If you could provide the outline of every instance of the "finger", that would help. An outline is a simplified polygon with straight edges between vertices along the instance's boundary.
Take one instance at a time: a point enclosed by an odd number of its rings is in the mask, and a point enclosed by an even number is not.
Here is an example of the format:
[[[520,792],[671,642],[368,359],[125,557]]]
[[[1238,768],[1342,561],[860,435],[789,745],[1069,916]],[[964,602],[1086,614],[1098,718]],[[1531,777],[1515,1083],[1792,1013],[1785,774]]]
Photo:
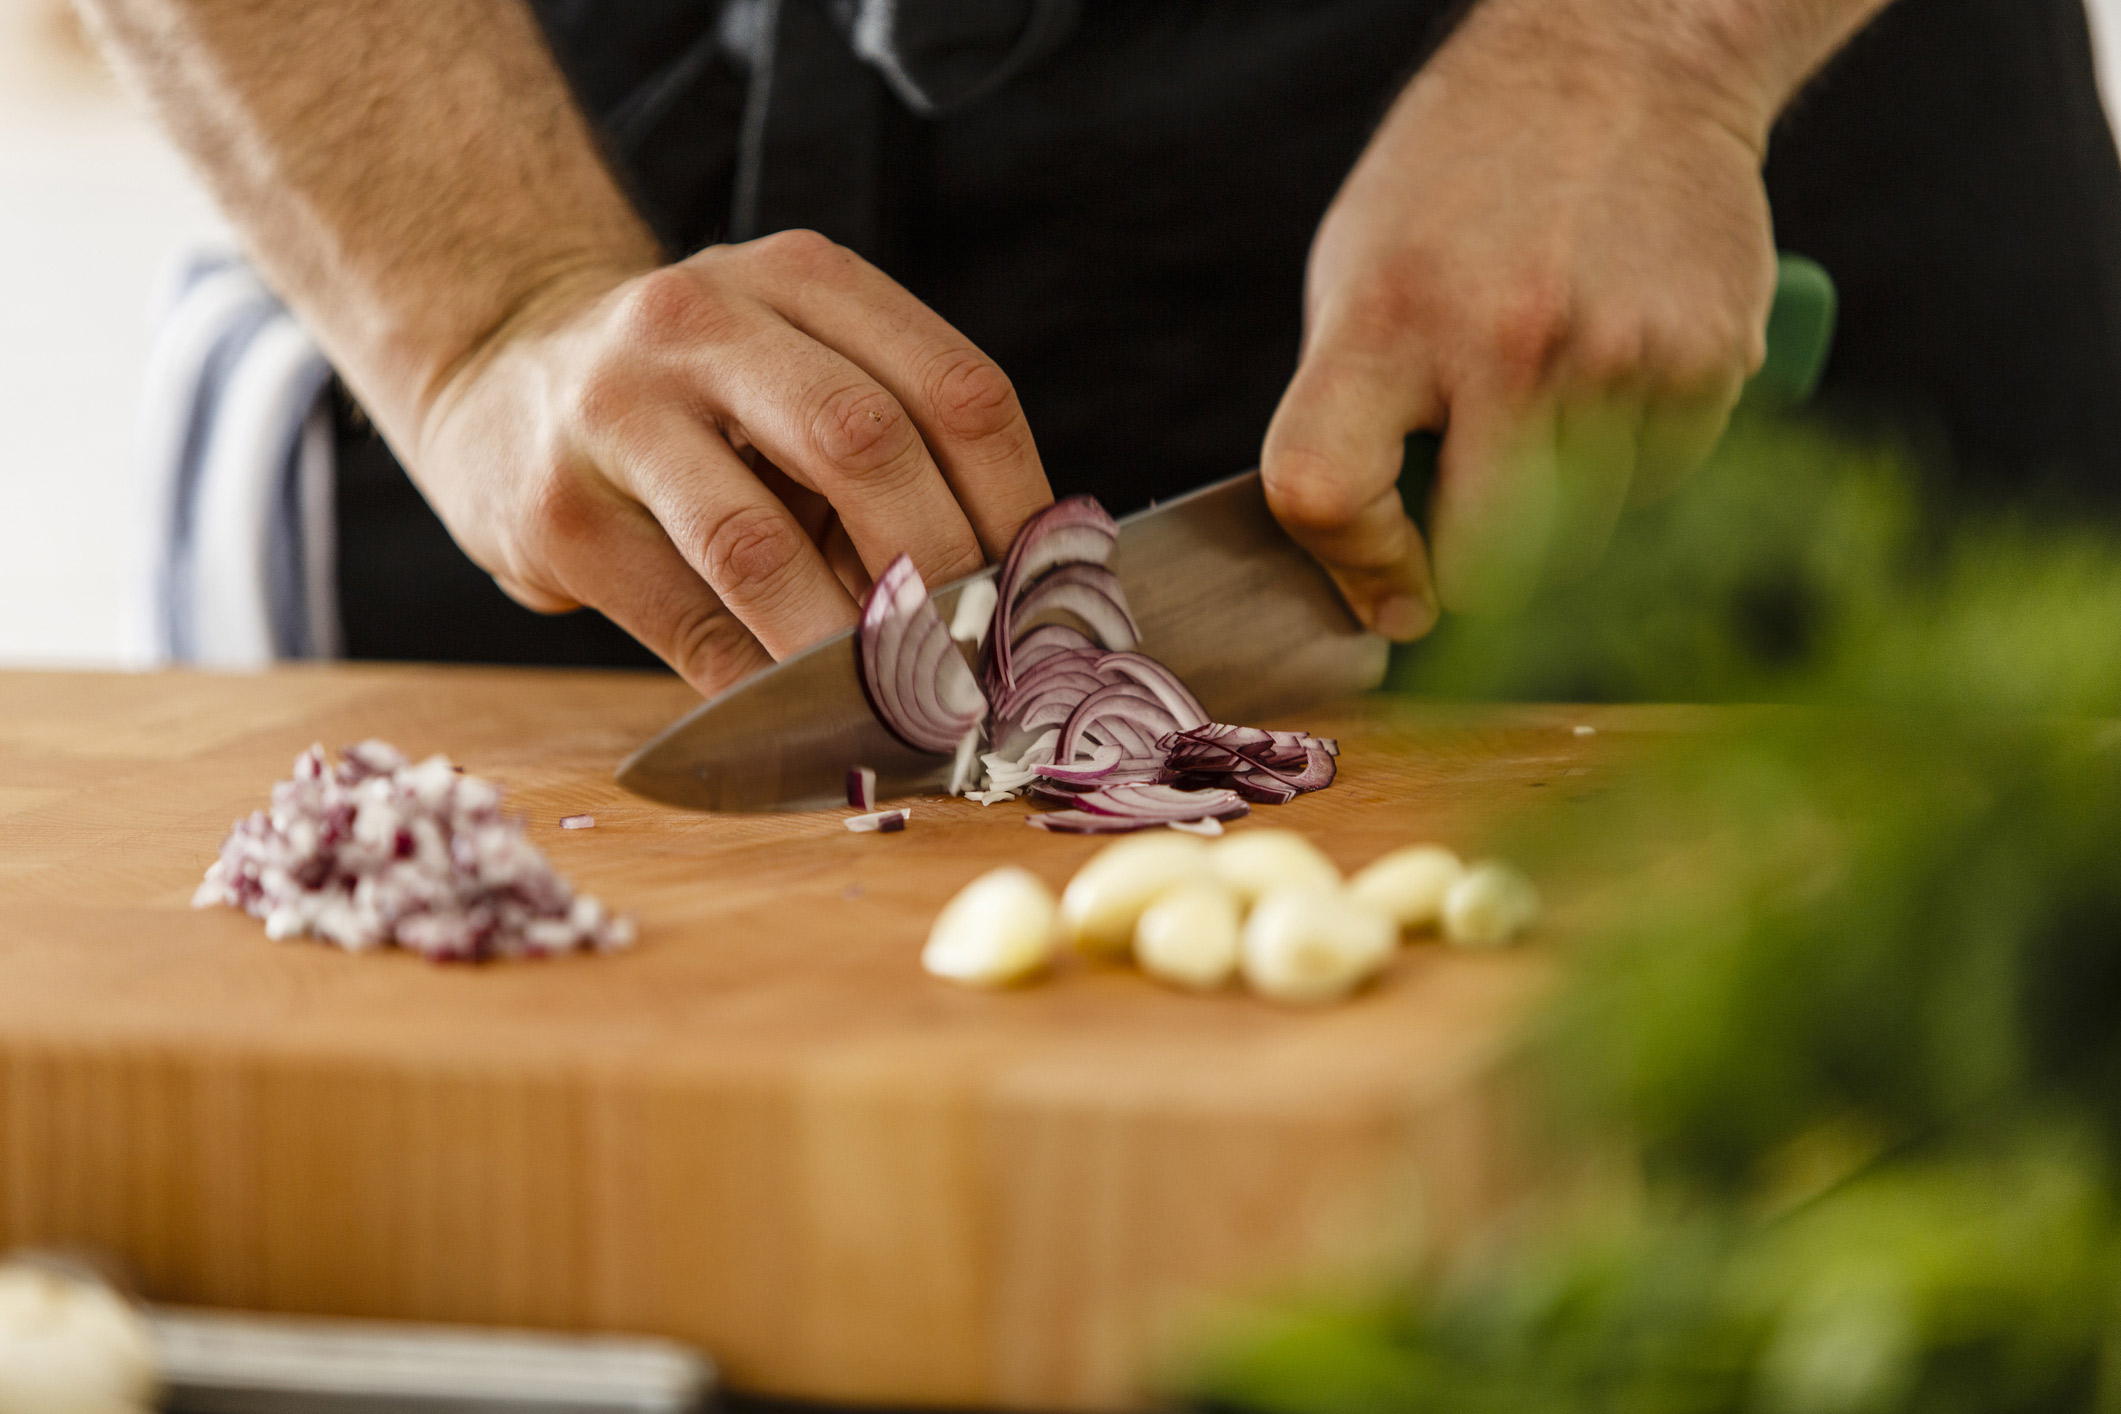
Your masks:
[[[854,624],[856,607],[795,516],[724,442],[678,406],[659,404],[624,423],[625,437],[593,449],[613,483],[647,508],[687,564],[775,658],[783,658]]]
[[[1638,458],[1638,444],[1644,416],[1642,396],[1623,388],[1597,390],[1568,399],[1559,410],[1556,426],[1557,511],[1544,576],[1549,583],[1566,583],[1587,574],[1602,558],[1625,506]]]
[[[824,527],[820,543],[827,562],[848,592],[858,603],[866,600],[874,582],[866,570],[844,526],[835,514]]]
[[[1326,566],[1357,616],[1371,629],[1403,642],[1418,638],[1434,626],[1438,608],[1426,550],[1400,499],[1397,487],[1408,433],[1430,425],[1438,412],[1429,380],[1383,358],[1343,351],[1323,337],[1305,358],[1273,417],[1262,452],[1262,478],[1269,506],[1291,535]]]
[[[1032,433],[1010,380],[969,339],[895,281],[853,253],[809,232],[788,232],[757,245],[778,277],[771,288],[752,292],[817,341],[849,357],[902,405],[965,513],[988,559],[1005,556],[1023,522],[1053,500]]]
[[[870,574],[877,574],[900,552],[908,554],[929,584],[939,585],[974,571],[985,562],[980,543],[900,402],[852,362],[762,308],[738,342],[701,344],[687,351],[691,374],[709,415],[735,423],[743,437],[796,482],[826,497],[839,513]]]
[[[712,696],[771,664],[773,658],[682,557],[663,529],[643,508],[611,498],[612,505],[591,530],[555,547],[554,560],[566,594],[595,607],[657,654],[703,695]]]
[[[1737,374],[1705,392],[1653,400],[1646,409],[1632,499],[1638,504],[1648,504],[1672,492],[1707,461],[1723,438],[1744,385]]]
[[[1471,391],[1455,400],[1441,452],[1432,519],[1437,586],[1443,606],[1468,614],[1507,614],[1524,607],[1540,583],[1559,518],[1561,501],[1556,461],[1557,418],[1552,402]]]

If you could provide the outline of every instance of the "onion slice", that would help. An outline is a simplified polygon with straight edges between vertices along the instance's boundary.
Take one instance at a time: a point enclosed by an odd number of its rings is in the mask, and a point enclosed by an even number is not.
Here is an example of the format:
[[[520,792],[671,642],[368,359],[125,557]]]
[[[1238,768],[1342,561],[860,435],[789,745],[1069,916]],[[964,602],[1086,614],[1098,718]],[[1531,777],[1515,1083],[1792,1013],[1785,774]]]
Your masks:
[[[952,754],[968,730],[976,730],[987,715],[989,705],[908,556],[901,554],[879,576],[865,602],[855,638],[860,682],[877,717],[888,729],[914,749],[938,755]]]

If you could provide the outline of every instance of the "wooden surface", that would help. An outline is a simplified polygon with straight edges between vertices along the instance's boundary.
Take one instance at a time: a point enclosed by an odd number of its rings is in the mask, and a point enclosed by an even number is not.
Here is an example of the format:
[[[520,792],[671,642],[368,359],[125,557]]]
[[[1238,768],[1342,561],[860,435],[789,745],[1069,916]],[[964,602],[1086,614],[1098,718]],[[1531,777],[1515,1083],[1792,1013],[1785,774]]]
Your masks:
[[[1242,996],[1180,996],[1128,971],[1071,965],[1046,985],[997,995],[962,991],[924,976],[916,956],[932,914],[955,889],[995,862],[1019,861],[1058,885],[1098,844],[1024,828],[1025,806],[920,800],[905,834],[851,836],[835,815],[715,817],[631,799],[609,782],[616,761],[692,701],[673,679],[622,674],[344,667],[234,677],[0,674],[0,1240],[94,1244],[129,1259],[152,1297],[238,1307],[663,1333],[699,1342],[741,1388],[806,1397],[908,1403],[1110,1408],[1134,1401],[1165,1337],[1200,1295],[1398,1256],[1421,1233],[1461,1231],[1508,1188],[1489,1073],[1500,1041],[1542,974],[1538,957],[1409,948],[1381,986],[1348,1006],[1297,1013]],[[255,919],[187,902],[232,819],[260,804],[301,747],[376,735],[419,755],[440,749],[501,784],[562,871],[642,922],[639,948],[624,955],[464,968],[267,939]],[[1340,784],[1252,820],[1306,829],[1346,868],[1414,839],[1469,845],[1532,792],[1592,784],[1619,743],[1670,723],[1654,712],[1516,709],[1469,715],[1373,703],[1304,721],[1344,742]],[[561,832],[557,819],[594,813],[596,829]]]

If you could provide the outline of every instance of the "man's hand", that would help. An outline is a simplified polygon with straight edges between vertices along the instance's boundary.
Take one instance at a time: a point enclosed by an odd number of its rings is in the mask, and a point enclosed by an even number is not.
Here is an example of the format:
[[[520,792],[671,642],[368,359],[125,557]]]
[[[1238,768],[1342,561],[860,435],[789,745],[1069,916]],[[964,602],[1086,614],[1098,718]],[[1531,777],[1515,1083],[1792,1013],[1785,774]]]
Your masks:
[[[946,583],[1005,553],[1020,523],[1051,499],[1027,424],[1004,374],[943,320],[867,263],[812,232],[791,231],[621,280],[571,280],[532,303],[441,385],[408,462],[423,490],[469,554],[521,602],[547,612],[592,604],[642,640],[707,693],[854,623],[856,599],[897,552],[908,552],[930,585]]]
[[[275,287],[302,315],[462,546],[519,600],[541,610],[599,607],[708,693],[853,621],[855,594],[901,549],[937,585],[999,555],[1051,494],[1012,388],[994,365],[916,299],[848,252],[804,231],[707,251],[669,267],[605,166],[523,0],[82,0],[118,65],[149,96],[215,190]]]
[[[1772,118],[1808,72],[1884,0],[1485,0],[1402,95],[1343,187],[1317,234],[1308,273],[1305,350],[1262,452],[1267,494],[1279,518],[1328,566],[1364,622],[1399,640],[1426,633],[1442,607],[1502,612],[1520,605],[1541,582],[1580,573],[1597,560],[1626,501],[1670,489],[1714,449],[1747,376],[1759,366],[1777,262],[1760,169]],[[1431,516],[1434,567],[1396,492],[1405,435],[1422,429],[1445,434]]]

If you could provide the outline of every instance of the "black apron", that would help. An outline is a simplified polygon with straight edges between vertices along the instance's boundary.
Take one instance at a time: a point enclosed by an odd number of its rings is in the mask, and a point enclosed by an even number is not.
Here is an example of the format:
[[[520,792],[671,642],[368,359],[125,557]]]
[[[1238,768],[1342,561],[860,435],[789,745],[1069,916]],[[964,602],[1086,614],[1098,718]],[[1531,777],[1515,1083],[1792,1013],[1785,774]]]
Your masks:
[[[1254,464],[1265,427],[1296,360],[1305,254],[1319,218],[1385,107],[1461,7],[1450,0],[829,0],[543,0],[536,6],[559,60],[639,205],[673,253],[798,225],[818,229],[873,259],[991,354],[1015,382],[1056,492],[1090,491],[1118,513]],[[1821,396],[1829,411],[1901,428],[1924,444],[1941,494],[2110,513],[2121,504],[2121,168],[2099,103],[2082,0],[1901,0],[1813,83],[1777,129],[1766,175],[1780,246],[1821,260],[1841,286],[1844,317]],[[654,658],[594,613],[547,619],[513,605],[456,548],[378,439],[348,415],[340,437],[340,590],[351,655],[439,660],[648,664]]]

